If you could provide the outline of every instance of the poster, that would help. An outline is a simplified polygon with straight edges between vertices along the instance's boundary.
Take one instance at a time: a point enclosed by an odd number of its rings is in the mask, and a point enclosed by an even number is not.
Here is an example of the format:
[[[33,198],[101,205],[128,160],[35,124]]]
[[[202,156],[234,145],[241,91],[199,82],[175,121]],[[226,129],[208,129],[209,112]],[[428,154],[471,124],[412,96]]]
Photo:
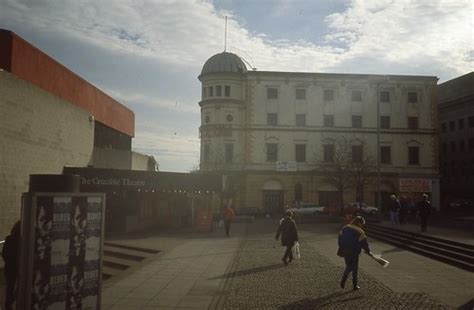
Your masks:
[[[87,310],[100,309],[101,259],[104,201],[103,196],[89,196],[77,194],[68,195],[37,196],[36,205],[31,208],[24,208],[24,210],[33,210],[29,216],[34,216],[33,226],[32,259],[31,276],[27,276],[32,282],[29,290],[25,294],[29,295],[30,302],[25,301],[32,306],[24,309],[43,310],[47,309],[58,310]]]

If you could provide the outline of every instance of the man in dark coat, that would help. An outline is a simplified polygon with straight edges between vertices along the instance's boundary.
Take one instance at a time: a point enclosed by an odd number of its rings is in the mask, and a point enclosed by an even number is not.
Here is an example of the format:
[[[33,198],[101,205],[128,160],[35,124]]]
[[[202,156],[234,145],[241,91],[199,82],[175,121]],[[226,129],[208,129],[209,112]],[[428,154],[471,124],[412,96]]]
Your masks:
[[[352,277],[353,289],[356,290],[361,289],[358,285],[358,270],[359,256],[362,249],[369,255],[373,255],[369,248],[366,235],[362,228],[365,223],[364,217],[358,216],[353,219],[351,223],[343,227],[340,232],[338,239],[339,251],[344,258],[346,267],[343,274],[340,284],[341,288],[345,288],[345,283],[350,273],[352,272]]]
[[[285,211],[285,216],[280,223],[276,235],[276,240],[278,240],[281,234],[281,245],[286,246],[286,250],[282,259],[285,265],[286,265],[293,260],[293,256],[292,249],[294,245],[298,240],[298,235],[296,226],[295,222],[292,218],[293,213],[290,210]]]
[[[16,286],[18,274],[19,260],[20,234],[20,222],[17,222],[12,229],[9,235],[5,238],[5,242],[3,246],[2,253],[2,257],[4,261],[4,273],[6,281],[5,308],[7,310],[12,310],[13,304],[16,298]]]
[[[426,232],[427,230],[427,225],[428,219],[430,215],[432,206],[431,205],[430,201],[428,201],[428,196],[427,194],[423,194],[423,200],[418,203],[417,208],[418,215],[420,219],[421,228],[421,232]]]
[[[390,196],[391,200],[389,213],[390,215],[390,221],[394,224],[399,225],[400,223],[399,218],[399,214],[401,207],[399,199],[394,195],[392,195]]]

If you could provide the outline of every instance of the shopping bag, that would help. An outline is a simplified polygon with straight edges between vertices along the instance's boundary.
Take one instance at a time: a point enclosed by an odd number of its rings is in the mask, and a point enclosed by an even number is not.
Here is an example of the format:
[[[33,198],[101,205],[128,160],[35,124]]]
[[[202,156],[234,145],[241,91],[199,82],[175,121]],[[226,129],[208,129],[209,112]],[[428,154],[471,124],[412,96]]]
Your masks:
[[[299,242],[296,242],[294,248],[295,246],[295,255],[296,259],[300,259],[301,257],[300,251],[300,247]]]
[[[390,263],[390,262],[382,258],[381,255],[379,255],[375,254],[371,256],[374,260],[380,264],[383,268],[386,268]]]
[[[223,219],[221,219],[218,224],[218,227],[221,228],[224,226],[224,222]]]

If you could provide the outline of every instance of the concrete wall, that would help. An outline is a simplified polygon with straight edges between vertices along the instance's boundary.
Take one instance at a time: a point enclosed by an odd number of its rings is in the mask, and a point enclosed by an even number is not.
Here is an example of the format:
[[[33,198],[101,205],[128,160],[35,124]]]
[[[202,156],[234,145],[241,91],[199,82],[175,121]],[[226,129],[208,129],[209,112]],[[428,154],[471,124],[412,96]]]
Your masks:
[[[150,159],[149,156],[142,154],[134,152],[131,153],[132,158],[131,169],[134,170],[146,171],[150,169],[149,164]]]
[[[96,120],[110,127],[131,137],[134,137],[134,114],[131,110],[124,106],[59,63],[11,31],[0,29],[0,68],[5,70],[43,89],[52,94],[84,109],[94,116]]]
[[[20,216],[21,194],[28,190],[29,174],[61,174],[64,165],[77,166],[87,166],[91,158],[93,148],[94,124],[85,110],[50,94],[43,90],[5,71],[0,71],[0,238],[2,240],[13,224]]]
[[[93,155],[92,160],[90,163],[93,167],[97,168],[120,169],[131,169],[131,161],[132,163],[131,155],[131,151],[125,150],[118,150],[110,148],[101,148],[95,147],[93,151]]]

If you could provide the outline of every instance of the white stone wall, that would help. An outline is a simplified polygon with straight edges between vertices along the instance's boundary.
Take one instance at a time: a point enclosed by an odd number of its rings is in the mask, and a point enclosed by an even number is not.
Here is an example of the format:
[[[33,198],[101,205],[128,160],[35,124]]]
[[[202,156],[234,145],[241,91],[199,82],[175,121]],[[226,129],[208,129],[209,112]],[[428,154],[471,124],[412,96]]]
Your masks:
[[[94,135],[94,123],[90,120],[87,112],[65,101],[53,96],[37,87],[22,80],[4,71],[0,71],[0,239],[3,239],[15,221],[19,219],[20,215],[21,194],[28,190],[29,174],[61,174],[64,165],[77,166],[87,166],[91,158]]]

